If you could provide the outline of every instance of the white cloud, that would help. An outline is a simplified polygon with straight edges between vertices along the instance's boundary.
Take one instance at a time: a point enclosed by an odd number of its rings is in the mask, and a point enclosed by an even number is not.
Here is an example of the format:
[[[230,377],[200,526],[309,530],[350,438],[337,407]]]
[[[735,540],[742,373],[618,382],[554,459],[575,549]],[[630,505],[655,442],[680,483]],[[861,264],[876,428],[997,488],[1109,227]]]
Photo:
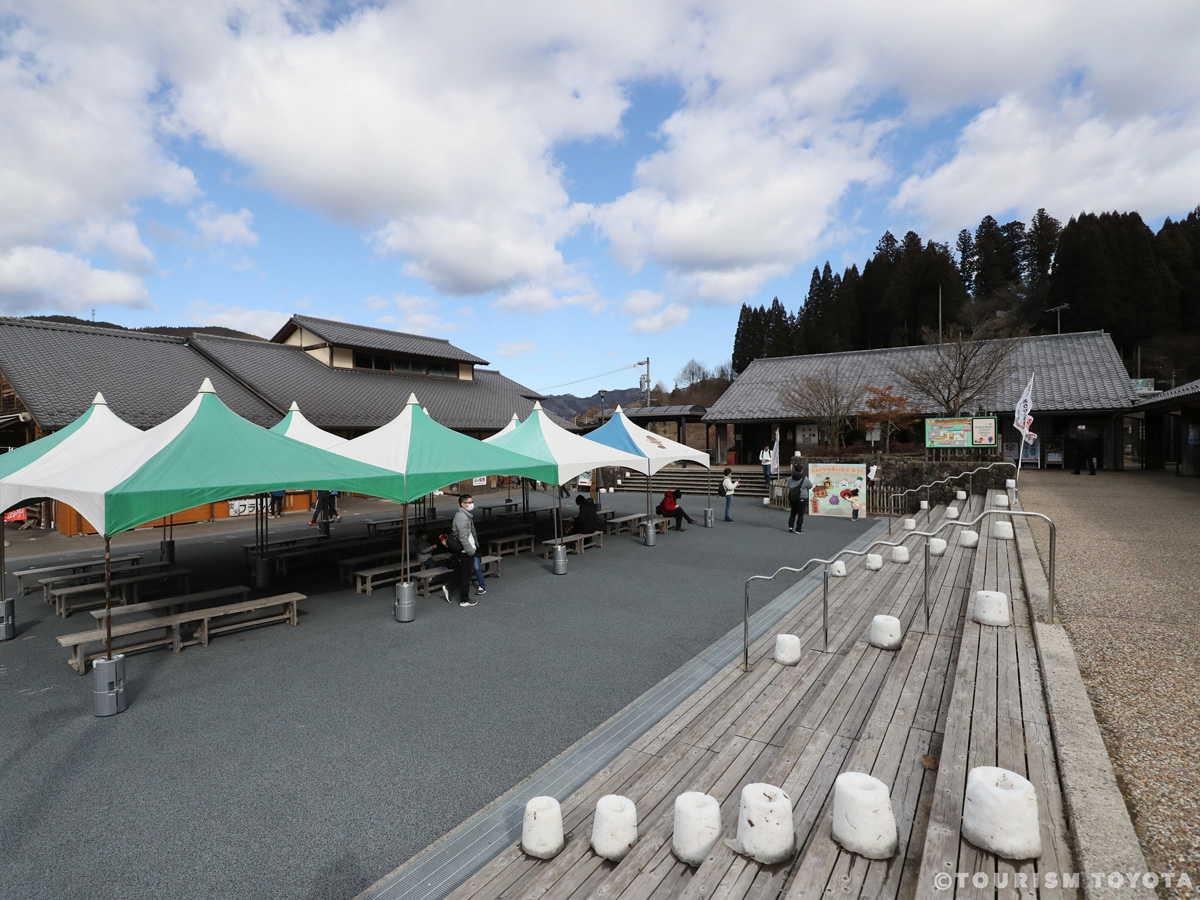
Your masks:
[[[530,354],[537,348],[537,342],[533,341],[518,341],[498,344],[496,353],[500,356],[507,358],[515,358],[524,355]]]
[[[189,313],[192,320],[189,324],[205,326],[221,326],[267,338],[272,337],[290,318],[289,313],[262,309],[250,309],[239,306],[227,306],[222,303],[210,304],[203,301],[194,301],[189,308]]]
[[[593,293],[563,294],[549,286],[533,284],[524,284],[509,291],[492,304],[493,308],[509,312],[536,315],[555,311],[568,307],[587,307],[594,313],[606,308],[607,302]]]
[[[257,246],[260,237],[252,230],[253,213],[244,207],[236,213],[218,213],[213,204],[206,204],[199,209],[189,212],[188,217],[198,229],[205,242],[228,244],[236,243]]]
[[[437,302],[428,298],[403,294],[395,294],[388,298],[382,298],[377,295],[368,298],[364,301],[369,308],[379,310],[384,309],[397,311],[386,313],[377,317],[376,321],[382,325],[403,332],[424,335],[430,335],[459,330],[464,326],[460,323],[444,320],[441,316]]]
[[[630,315],[639,316],[649,314],[663,305],[665,299],[661,293],[644,289],[640,289],[630,292],[623,304],[623,312]]]
[[[140,278],[125,272],[95,269],[85,260],[74,254],[43,247],[20,246],[0,254],[0,305],[7,315],[46,308],[67,313],[75,313],[93,306],[114,305],[132,307],[151,307],[149,295]]]
[[[683,325],[688,319],[691,311],[685,306],[673,303],[656,313],[639,316],[628,326],[627,330],[636,335],[651,335],[661,333]]]
[[[124,265],[145,271],[154,263],[154,255],[142,241],[136,224],[130,220],[96,221],[85,223],[80,227],[77,240],[82,250],[89,252],[97,248],[105,249]]]

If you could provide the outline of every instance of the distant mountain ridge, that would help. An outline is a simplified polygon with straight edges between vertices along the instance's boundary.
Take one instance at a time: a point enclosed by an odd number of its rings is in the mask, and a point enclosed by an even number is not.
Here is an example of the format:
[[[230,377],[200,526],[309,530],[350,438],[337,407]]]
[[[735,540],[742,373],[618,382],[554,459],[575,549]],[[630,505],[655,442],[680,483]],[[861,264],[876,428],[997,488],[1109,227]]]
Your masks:
[[[564,418],[570,418],[600,406],[599,393],[584,397],[579,397],[572,394],[550,395],[541,403],[544,408]],[[615,404],[619,404],[623,407],[641,400],[641,391],[636,388],[608,390],[603,401],[606,408],[610,408]]]
[[[150,326],[132,329],[105,321],[95,321],[67,315],[52,315],[26,316],[28,320],[52,322],[62,324],[76,325],[132,331],[179,337],[186,337],[192,333],[264,341],[263,337],[220,326]]]

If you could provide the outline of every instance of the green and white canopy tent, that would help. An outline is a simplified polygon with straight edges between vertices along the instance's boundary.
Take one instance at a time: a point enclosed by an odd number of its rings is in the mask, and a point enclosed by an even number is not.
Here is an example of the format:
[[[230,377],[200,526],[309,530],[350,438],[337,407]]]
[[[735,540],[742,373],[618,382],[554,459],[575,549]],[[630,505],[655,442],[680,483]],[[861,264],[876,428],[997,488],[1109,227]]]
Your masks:
[[[348,442],[346,439],[320,428],[313,424],[302,414],[297,403],[293,402],[284,418],[269,430],[309,445],[325,450],[331,450]]]
[[[539,402],[535,402],[532,413],[526,420],[510,430],[501,432],[486,439],[485,443],[504,448],[552,464],[555,472],[551,477],[539,477],[540,481],[561,485],[583,472],[609,466],[617,466],[641,470],[645,459],[625,451],[605,446],[572,433],[554,423],[544,412]],[[560,493],[559,516],[561,521],[561,497]]]

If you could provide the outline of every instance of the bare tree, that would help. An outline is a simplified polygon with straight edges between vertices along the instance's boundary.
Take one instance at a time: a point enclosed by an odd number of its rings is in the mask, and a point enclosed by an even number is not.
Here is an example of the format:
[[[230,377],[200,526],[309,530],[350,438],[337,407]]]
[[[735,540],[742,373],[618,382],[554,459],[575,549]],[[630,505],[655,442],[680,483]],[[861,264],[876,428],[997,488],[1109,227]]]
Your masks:
[[[1011,357],[1016,347],[1016,335],[1006,331],[1004,321],[994,316],[968,321],[964,326],[951,326],[941,342],[933,329],[923,329],[923,337],[929,346],[926,352],[915,355],[909,361],[893,366],[891,370],[911,393],[928,401],[934,409],[952,417],[962,416],[987,405],[1013,367]]]
[[[684,388],[695,386],[709,379],[712,375],[705,365],[693,358],[685,364],[676,377],[676,383]]]
[[[832,453],[836,454],[842,445],[842,432],[861,407],[865,387],[860,368],[850,365],[844,367],[839,359],[820,373],[794,377],[779,388],[779,397],[784,406],[798,418],[812,419],[817,421],[825,434]]]
[[[888,385],[884,388],[869,386],[865,387],[864,407],[859,413],[859,421],[861,426],[868,429],[878,427],[883,435],[885,443],[884,453],[890,453],[890,439],[893,434],[913,424],[919,417],[919,411],[913,408],[908,397],[896,393],[892,385]]]

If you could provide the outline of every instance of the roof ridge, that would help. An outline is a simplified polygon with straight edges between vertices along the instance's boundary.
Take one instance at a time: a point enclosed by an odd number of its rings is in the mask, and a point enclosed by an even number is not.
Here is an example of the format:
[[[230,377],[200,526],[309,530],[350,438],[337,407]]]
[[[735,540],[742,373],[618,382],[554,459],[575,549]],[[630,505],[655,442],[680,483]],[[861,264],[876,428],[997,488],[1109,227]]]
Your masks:
[[[155,340],[177,343],[186,343],[188,338],[132,329],[90,326],[36,319],[9,317],[0,317],[0,325],[18,326],[38,329],[122,337],[134,339]]]
[[[367,330],[390,335],[398,335],[406,337],[443,343],[450,345],[450,340],[446,338],[437,338],[431,336],[399,331],[345,321],[335,320],[297,314],[293,314],[292,318],[296,320],[304,319],[313,322],[325,323]]]

